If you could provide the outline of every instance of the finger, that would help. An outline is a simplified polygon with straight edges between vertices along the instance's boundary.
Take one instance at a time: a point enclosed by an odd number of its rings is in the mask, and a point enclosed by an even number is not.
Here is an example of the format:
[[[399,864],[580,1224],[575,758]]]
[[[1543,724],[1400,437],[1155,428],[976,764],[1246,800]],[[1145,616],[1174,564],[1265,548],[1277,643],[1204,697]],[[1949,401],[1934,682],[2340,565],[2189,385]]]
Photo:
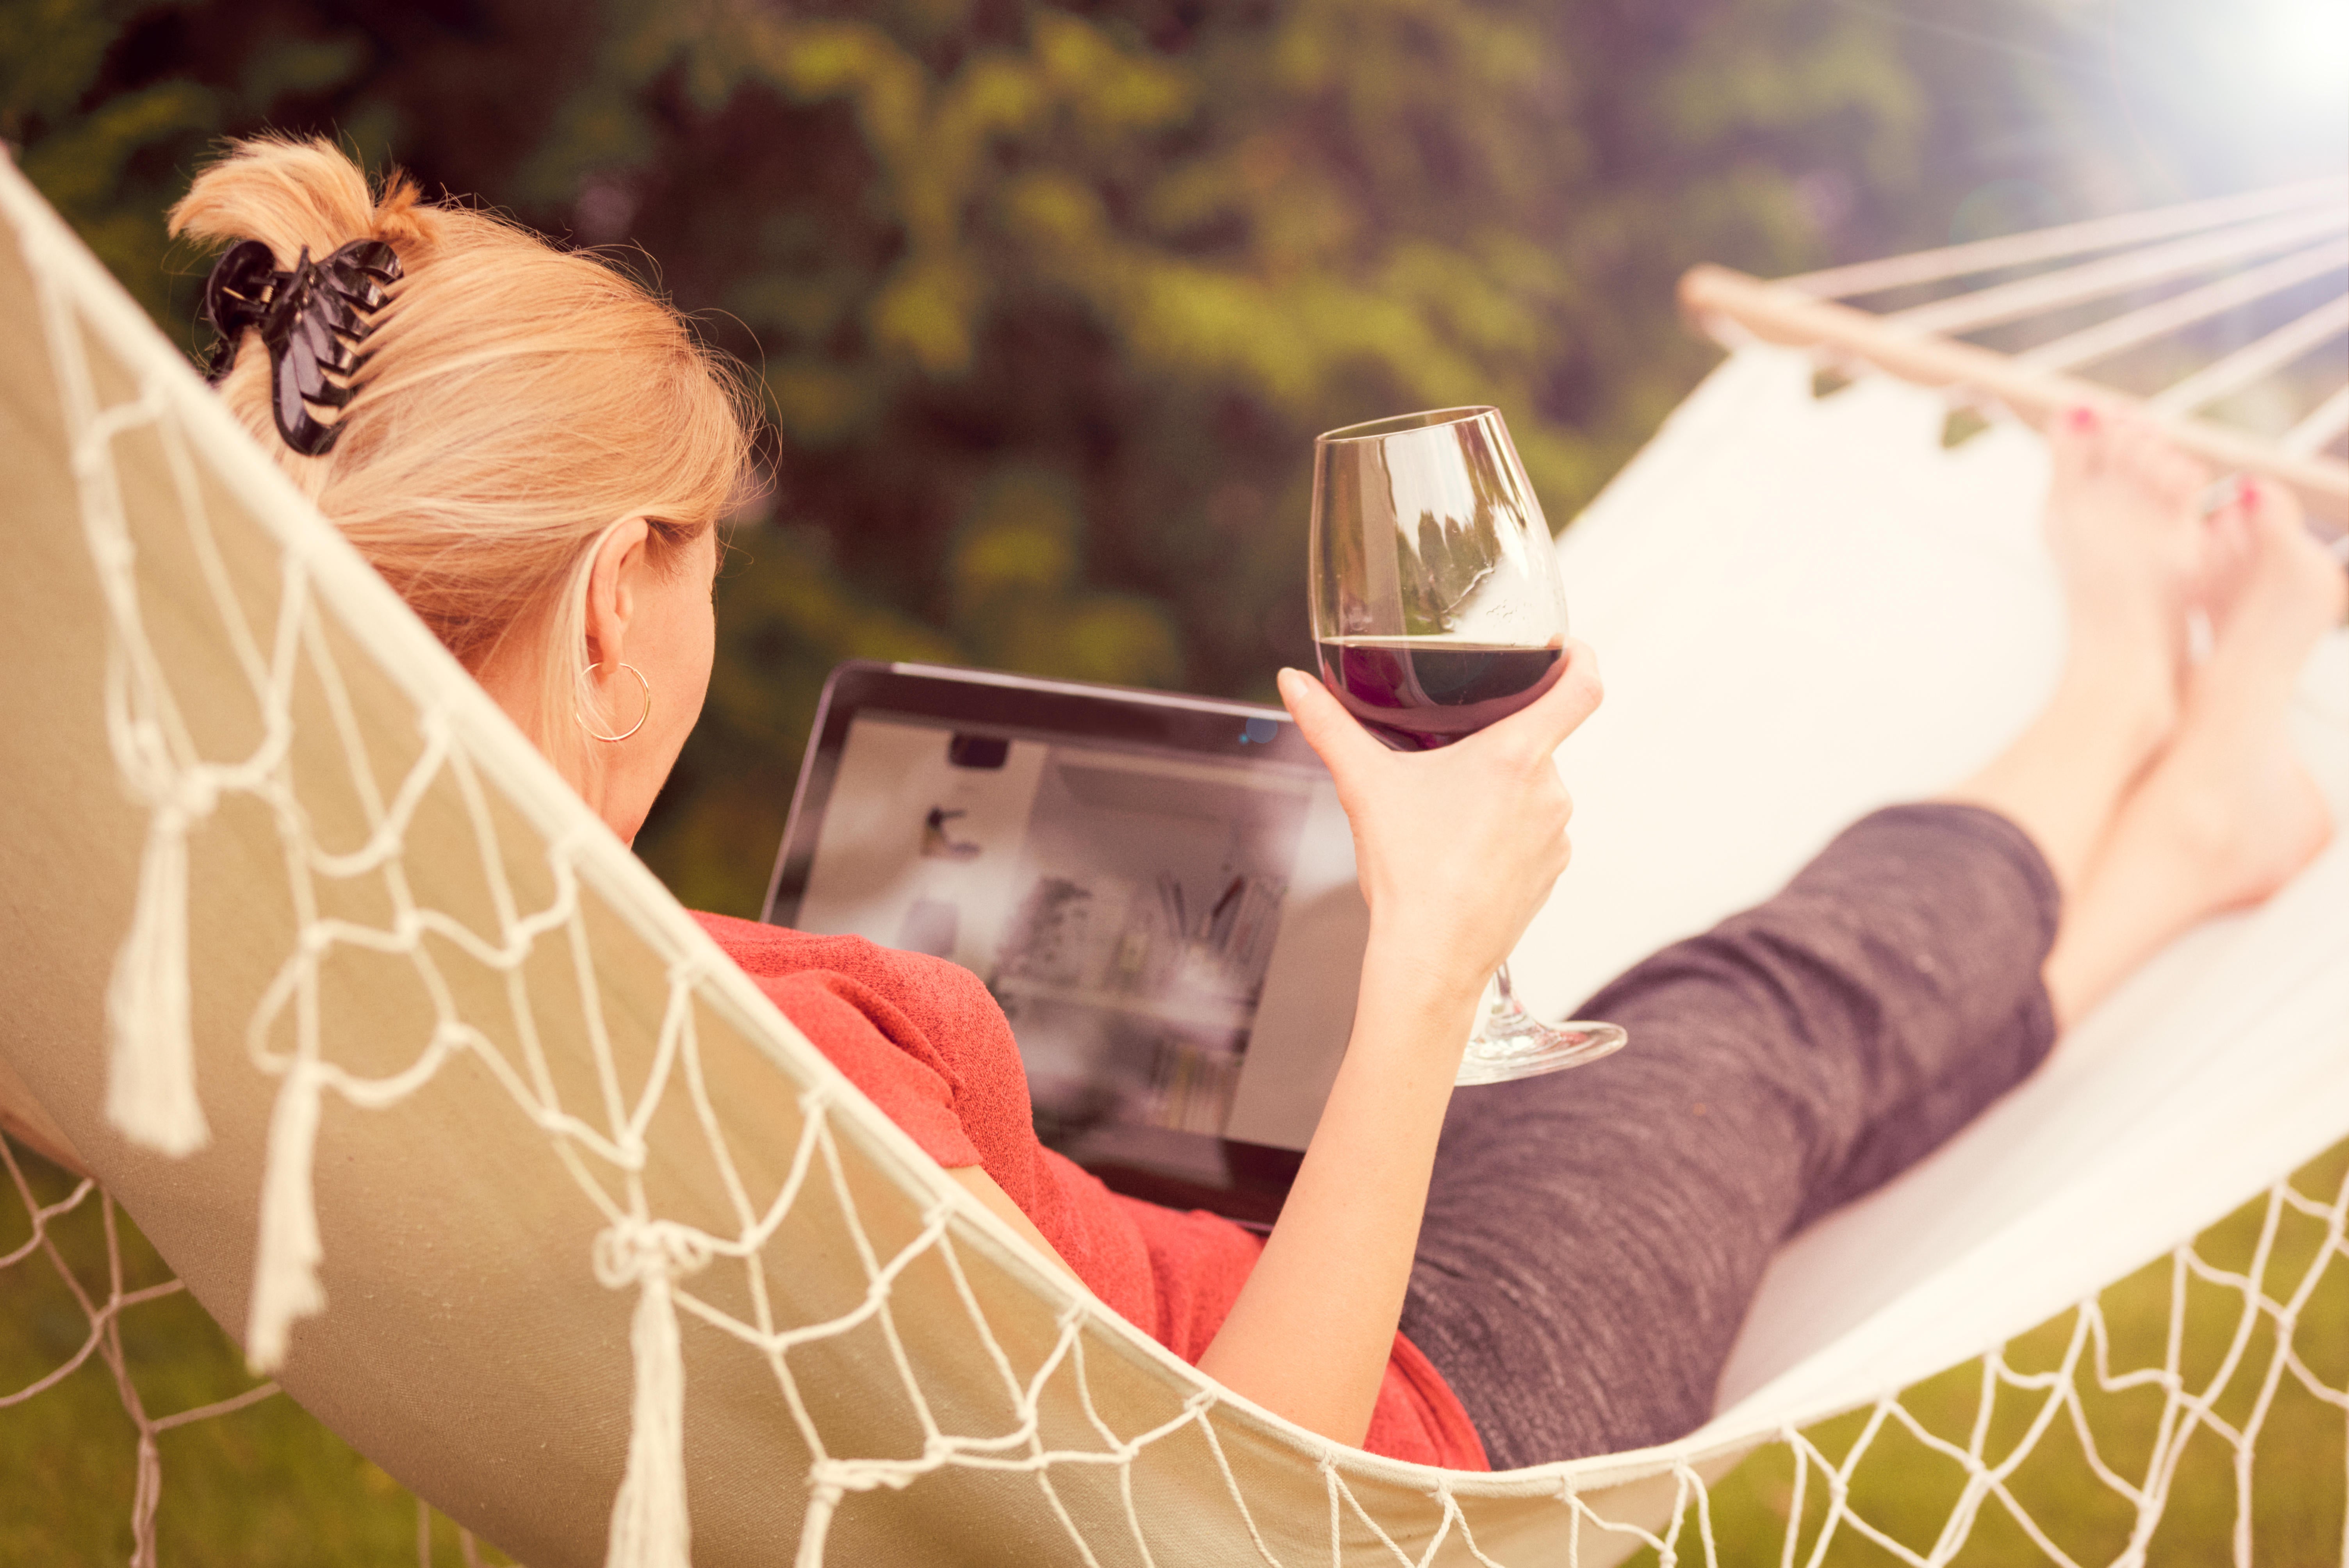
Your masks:
[[[1532,705],[1491,726],[1483,733],[1499,738],[1503,744],[1532,746],[1546,756],[1590,717],[1604,698],[1595,650],[1578,640],[1568,639],[1564,648],[1562,666],[1552,685]]]
[[[1277,685],[1283,701],[1301,734],[1335,777],[1343,778],[1368,765],[1373,757],[1388,755],[1387,748],[1350,715],[1320,682],[1303,671],[1284,667],[1277,676]]]

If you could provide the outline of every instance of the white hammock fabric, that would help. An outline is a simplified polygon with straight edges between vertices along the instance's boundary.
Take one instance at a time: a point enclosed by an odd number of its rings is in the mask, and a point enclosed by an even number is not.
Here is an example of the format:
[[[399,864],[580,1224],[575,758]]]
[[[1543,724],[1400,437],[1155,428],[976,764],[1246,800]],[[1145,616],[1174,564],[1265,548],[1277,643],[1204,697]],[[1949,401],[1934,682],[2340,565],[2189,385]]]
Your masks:
[[[0,161],[0,399],[12,521],[0,622],[18,629],[18,722],[0,762],[4,1059],[251,1360],[421,1496],[536,1567],[771,1562],[1611,1563],[1640,1547],[1713,1561],[1704,1486],[1758,1442],[1787,1442],[1831,1500],[1824,1533],[1796,1497],[1785,1545],[1854,1532],[1911,1563],[1947,1561],[1984,1507],[2003,1506],[2059,1562],[2072,1562],[2005,1490],[2031,1449],[1939,1445],[1968,1482],[1937,1543],[1900,1544],[1846,1506],[1845,1474],[1797,1429],[1820,1415],[1872,1407],[1870,1431],[1902,1421],[1901,1386],[1998,1346],[2259,1193],[2325,1229],[2314,1264],[2288,1289],[2178,1253],[2180,1273],[2237,1284],[2243,1322],[2277,1327],[2269,1374],[2349,1408],[2291,1349],[2296,1305],[2342,1260],[2349,1190],[2316,1201],[2279,1183],[2349,1129],[2349,841],[2259,913],[2193,934],[2080,1031],[2058,1062],[1924,1166],[1788,1247],[1752,1317],[1711,1427],[1669,1447],[1493,1477],[1433,1471],[1334,1447],[1215,1387],[1067,1284],[920,1154],[764,1001],[243,434],[12,168]],[[1605,650],[1610,703],[1563,758],[1578,799],[1578,861],[1518,956],[1521,988],[1555,1014],[1625,961],[1760,895],[1858,810],[1946,784],[2004,740],[2048,683],[2061,635],[2033,526],[2044,457],[2012,425],[1944,453],[1938,397],[1879,378],[1816,401],[1803,355],[1755,347],[1719,370],[1564,542],[1580,632]],[[2222,1422],[2172,1353],[2144,1374],[2171,1411],[2151,1459],[2107,1480],[2149,1538],[2184,1439],[2199,1426],[2249,1454],[2258,1423]],[[2334,635],[2313,667],[2299,717],[2310,760],[2349,818],[2349,640]],[[2093,1301],[2059,1378],[1986,1374],[2042,1401],[2034,1439],[2099,1373]],[[86,1304],[94,1330],[131,1302]]]

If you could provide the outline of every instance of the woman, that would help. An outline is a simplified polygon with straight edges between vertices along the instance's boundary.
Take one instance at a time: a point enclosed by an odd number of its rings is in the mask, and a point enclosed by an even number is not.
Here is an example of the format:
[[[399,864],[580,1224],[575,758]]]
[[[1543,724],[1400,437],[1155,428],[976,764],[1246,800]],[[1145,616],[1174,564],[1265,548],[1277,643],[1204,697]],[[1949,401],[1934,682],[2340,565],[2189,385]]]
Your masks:
[[[1106,1303],[1227,1387],[1333,1439],[1452,1467],[1516,1466],[1666,1439],[1697,1426],[1769,1251],[1798,1224],[1910,1164],[2031,1069],[2067,1024],[2168,938],[2209,913],[2263,898],[2318,851],[2331,824],[2284,741],[2283,704],[2312,643],[2342,614],[2343,583],[2278,490],[2249,483],[2207,524],[2190,504],[2205,476],[2147,433],[2078,409],[2056,433],[2048,533],[2067,583],[2074,643],[2055,697],[2004,757],[1940,801],[1879,812],[1849,830],[1774,900],[1632,969],[1589,1006],[1631,1028],[1635,1048],[1588,1071],[1454,1097],[1450,1085],[1480,992],[1567,864],[1569,804],[1550,757],[1601,696],[1590,650],[1571,646],[1565,676],[1532,707],[1448,749],[1412,757],[1386,751],[1309,677],[1283,671],[1282,697],[1334,777],[1351,824],[1372,929],[1351,1042],[1294,1189],[1268,1242],[1218,1219],[1123,1200],[1036,1143],[1010,1030],[974,975],[933,959],[710,916],[704,923],[804,1032],[978,1200]],[[178,233],[264,243],[276,268],[378,240],[398,264],[338,420],[272,403],[271,355],[240,326],[222,395],[622,838],[632,841],[698,714],[711,672],[717,526],[745,485],[750,452],[740,397],[670,309],[620,275],[483,213],[428,206],[397,179],[378,200],[351,161],[327,145],[250,141],[199,178],[172,217]],[[2186,658],[2187,620],[2199,608],[2215,629],[2207,658]]]

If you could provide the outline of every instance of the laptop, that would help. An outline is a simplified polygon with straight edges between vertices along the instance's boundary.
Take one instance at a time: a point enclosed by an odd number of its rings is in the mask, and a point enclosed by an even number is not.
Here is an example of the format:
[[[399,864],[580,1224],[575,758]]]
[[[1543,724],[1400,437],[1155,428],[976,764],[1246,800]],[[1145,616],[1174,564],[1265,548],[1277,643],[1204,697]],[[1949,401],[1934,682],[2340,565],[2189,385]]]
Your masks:
[[[854,661],[837,667],[824,688],[761,918],[817,934],[849,934],[952,960],[977,973],[1005,1009],[1024,1060],[1039,1137],[1120,1191],[1262,1224],[1276,1216],[1318,1119],[1350,1035],[1370,915],[1359,892],[1350,830],[1329,776],[1281,709],[1184,696],[931,665]]]

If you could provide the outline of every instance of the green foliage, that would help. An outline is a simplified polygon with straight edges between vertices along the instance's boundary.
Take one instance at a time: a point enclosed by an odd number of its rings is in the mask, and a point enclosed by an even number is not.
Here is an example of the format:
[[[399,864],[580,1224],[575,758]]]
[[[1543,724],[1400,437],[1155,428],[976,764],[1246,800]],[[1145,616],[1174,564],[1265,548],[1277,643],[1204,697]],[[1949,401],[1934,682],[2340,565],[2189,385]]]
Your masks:
[[[125,24],[145,7],[131,3],[80,4],[71,0],[7,0],[0,5],[0,133],[12,142],[36,134],[21,158],[22,168],[150,312],[169,309],[169,295],[159,263],[163,240],[160,207],[175,192],[130,172],[140,152],[183,135],[211,131],[218,119],[213,93],[185,79],[161,81],[86,103]]]
[[[1553,522],[1569,520],[1712,361],[1674,320],[1672,282],[1702,259],[1774,273],[2245,178],[2209,138],[2159,146],[2145,98],[2177,75],[2152,32],[2104,35],[2078,9],[1995,0],[1967,21],[1832,0],[895,0],[786,7],[748,0],[545,7],[513,0],[0,0],[0,128],[32,176],[179,342],[202,336],[188,321],[202,258],[167,253],[160,217],[212,139],[269,128],[327,135],[585,244],[634,243],[715,339],[757,366],[771,419],[776,500],[741,528],[713,704],[641,846],[674,888],[719,908],[754,909],[822,674],[850,654],[973,660],[1045,674],[1266,696],[1277,665],[1305,660],[1303,537],[1309,441],[1316,430],[1413,407],[1492,401],[1505,410]]]
[[[777,502],[741,529],[711,710],[643,842],[677,888],[721,908],[753,908],[821,675],[850,654],[964,659],[1050,675],[1265,696],[1276,665],[1305,657],[1302,564],[1307,454],[1315,430],[1407,407],[1491,401],[1504,407],[1554,520],[1571,516],[1710,361],[1671,319],[1671,279],[1699,258],[1784,271],[1826,255],[1792,191],[1804,168],[1848,139],[1883,181],[1905,171],[1919,118],[1897,28],[1822,0],[1643,7],[1343,0],[1194,6],[905,4],[817,10],[618,0],[554,21],[517,4],[444,5],[400,15],[373,5],[0,0],[0,38],[56,40],[10,50],[5,121],[34,177],[182,342],[196,257],[167,270],[160,216],[211,136],[272,127],[336,134],[585,242],[636,242],[719,340],[757,364],[774,426]]]
[[[419,1563],[419,1503],[398,1483],[280,1394],[238,1410],[162,1431],[157,1440],[163,1485],[156,1515],[159,1560],[173,1568],[303,1568],[314,1563],[386,1564]],[[115,1372],[101,1351],[43,1393],[0,1414],[0,1561],[14,1564],[92,1564],[129,1561],[138,1437]],[[167,1285],[172,1275],[127,1218],[94,1193],[49,1224],[54,1258],[37,1253],[0,1272],[0,1391],[13,1393],[72,1360],[91,1335],[86,1303],[105,1303],[109,1285],[109,1231],[116,1237],[127,1292]],[[256,1386],[227,1336],[183,1291],[128,1306],[114,1331],[125,1374],[151,1420],[235,1396]],[[14,1253],[31,1238],[26,1211],[12,1181],[0,1171],[0,1256]],[[57,1204],[73,1192],[72,1178],[12,1145],[39,1204]],[[428,1515],[439,1564],[463,1560],[453,1526]],[[486,1546],[476,1553],[487,1564],[510,1561]]]

